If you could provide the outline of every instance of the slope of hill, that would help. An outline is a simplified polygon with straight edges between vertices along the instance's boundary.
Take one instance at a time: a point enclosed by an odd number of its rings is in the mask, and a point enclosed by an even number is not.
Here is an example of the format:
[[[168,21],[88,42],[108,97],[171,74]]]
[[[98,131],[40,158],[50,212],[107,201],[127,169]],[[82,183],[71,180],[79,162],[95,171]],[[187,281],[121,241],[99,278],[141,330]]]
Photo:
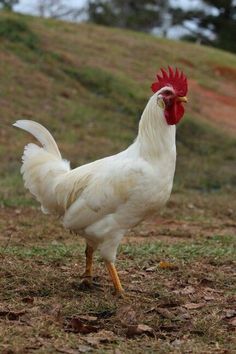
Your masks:
[[[32,138],[13,129],[11,123],[20,118],[34,119],[48,127],[55,137],[64,156],[72,161],[73,166],[119,151],[124,148],[134,139],[140,115],[151,92],[150,85],[160,67],[169,65],[181,67],[189,78],[189,92],[190,104],[186,107],[187,113],[177,132],[178,148],[178,160],[175,189],[182,190],[189,188],[205,191],[220,190],[235,186],[235,158],[236,144],[232,134],[236,132],[235,110],[236,106],[236,56],[225,52],[197,45],[161,39],[143,34],[85,24],[73,24],[18,15],[1,14],[0,19],[0,94],[1,116],[0,147],[0,175],[1,181],[0,192],[2,203],[8,205],[14,205],[26,202],[19,171],[19,163],[23,145]]]

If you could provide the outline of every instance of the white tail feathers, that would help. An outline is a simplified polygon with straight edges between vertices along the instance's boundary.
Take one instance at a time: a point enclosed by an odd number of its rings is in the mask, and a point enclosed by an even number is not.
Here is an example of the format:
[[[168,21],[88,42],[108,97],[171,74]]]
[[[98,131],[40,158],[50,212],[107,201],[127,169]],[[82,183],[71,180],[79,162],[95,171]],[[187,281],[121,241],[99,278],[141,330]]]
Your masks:
[[[63,207],[59,205],[55,190],[57,185],[66,173],[70,171],[70,167],[69,162],[62,159],[60,152],[54,139],[47,129],[38,123],[28,120],[20,120],[13,125],[30,133],[35,137],[36,137],[43,147],[40,147],[32,143],[25,146],[24,153],[22,159],[23,165],[22,163],[21,171],[25,183],[25,187],[32,193],[41,204],[43,212],[48,213],[50,212],[59,214],[63,213]]]
[[[28,120],[18,120],[12,125],[14,126],[22,129],[30,133],[41,143],[45,150],[61,159],[61,155],[57,145],[54,139],[48,130],[40,124],[34,121]]]

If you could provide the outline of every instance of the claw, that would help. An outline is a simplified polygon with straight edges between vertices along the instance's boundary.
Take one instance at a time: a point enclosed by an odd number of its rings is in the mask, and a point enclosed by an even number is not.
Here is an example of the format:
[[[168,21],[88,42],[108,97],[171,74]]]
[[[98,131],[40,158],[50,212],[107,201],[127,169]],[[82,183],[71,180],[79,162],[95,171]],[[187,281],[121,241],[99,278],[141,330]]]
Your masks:
[[[80,288],[83,290],[91,289],[93,286],[93,281],[92,277],[84,276],[80,284]]]

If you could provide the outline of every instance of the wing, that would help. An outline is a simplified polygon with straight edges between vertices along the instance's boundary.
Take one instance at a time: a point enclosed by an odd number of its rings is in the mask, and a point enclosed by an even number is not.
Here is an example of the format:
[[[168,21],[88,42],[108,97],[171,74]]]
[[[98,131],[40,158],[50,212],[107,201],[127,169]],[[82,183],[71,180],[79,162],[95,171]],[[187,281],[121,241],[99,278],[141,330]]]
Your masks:
[[[118,160],[109,158],[105,160],[96,161],[95,165],[91,164],[87,169],[75,171],[72,178],[72,174],[65,183],[64,186],[69,183],[70,185],[70,191],[65,201],[67,201],[67,206],[64,218],[64,224],[67,228],[76,229],[83,229],[100,219],[104,216],[115,212],[120,206],[128,201],[139,182],[143,173],[143,169],[136,163],[132,165],[130,159]],[[73,181],[72,186],[70,183]]]

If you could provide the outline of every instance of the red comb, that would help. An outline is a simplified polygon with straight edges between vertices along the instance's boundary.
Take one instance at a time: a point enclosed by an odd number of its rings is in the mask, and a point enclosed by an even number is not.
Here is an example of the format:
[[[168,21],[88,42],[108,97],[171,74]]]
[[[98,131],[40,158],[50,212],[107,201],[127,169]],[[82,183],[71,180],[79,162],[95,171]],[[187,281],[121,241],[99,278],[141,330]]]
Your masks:
[[[186,96],[188,88],[186,75],[184,75],[182,71],[179,71],[176,67],[175,71],[170,67],[168,67],[168,71],[162,68],[161,69],[162,77],[161,74],[157,74],[157,81],[152,84],[151,88],[154,93],[158,91],[163,87],[168,86],[172,86],[177,94],[177,95],[182,97]]]

